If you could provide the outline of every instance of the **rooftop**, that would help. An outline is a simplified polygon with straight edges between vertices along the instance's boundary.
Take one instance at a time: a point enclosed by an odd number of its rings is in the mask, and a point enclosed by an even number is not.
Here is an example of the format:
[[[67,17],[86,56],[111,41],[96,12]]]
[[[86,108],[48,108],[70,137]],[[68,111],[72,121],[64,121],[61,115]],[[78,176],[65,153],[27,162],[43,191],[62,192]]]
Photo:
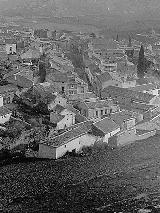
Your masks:
[[[109,40],[102,38],[97,38],[93,39],[92,43],[95,49],[118,49],[118,47],[117,42],[113,41],[114,40],[108,39]]]
[[[64,110],[66,109],[62,106],[58,104],[53,108],[53,112],[55,112],[59,114],[60,113]]]
[[[3,116],[11,113],[11,111],[6,107],[2,106],[1,108],[0,106],[0,116]]]
[[[46,76],[46,80],[49,79],[47,80],[52,80],[54,82],[67,82],[68,80],[68,78],[67,73],[63,73],[56,71],[58,72],[55,71],[54,73],[50,73]]]
[[[16,86],[9,84],[8,85],[0,86],[0,94],[3,94],[9,92],[13,92],[17,91],[18,88]]]
[[[90,121],[86,121],[84,122],[79,124],[72,127],[74,129],[71,129],[60,135],[54,138],[49,138],[45,141],[41,142],[44,144],[45,144],[55,147],[59,147],[66,144],[72,140],[81,136],[85,134],[90,130],[92,126],[92,122]]]
[[[157,88],[158,87],[154,84],[148,83],[150,84],[146,84],[138,85],[134,87],[130,87],[129,89],[131,90],[140,92],[153,90]]]
[[[105,72],[99,75],[97,75],[97,78],[101,83],[112,80],[112,76],[107,72]]]
[[[129,120],[133,118],[132,115],[132,113],[125,110],[122,111],[111,114],[110,113],[110,117],[116,124],[121,125],[124,123],[122,122]]]
[[[119,128],[120,128],[118,124],[117,124],[111,119],[107,117],[103,119],[98,122],[94,123],[93,125],[100,130],[105,134],[107,134],[118,129]]]
[[[113,105],[113,103],[111,99],[109,100],[110,99],[106,100],[102,100],[90,101],[85,100],[84,104],[85,102],[85,104],[88,108],[89,109],[102,108],[107,107]]]
[[[105,98],[112,96],[111,97],[113,98],[120,97],[124,96],[122,97],[130,98],[135,101],[145,103],[149,103],[155,96],[151,94],[139,92],[130,90],[130,89],[116,87],[112,86],[109,86],[103,90],[102,93],[102,97]]]
[[[50,115],[52,120],[52,123],[56,123],[55,124],[61,121],[61,120],[66,116],[58,114],[54,113],[50,113],[52,114]]]

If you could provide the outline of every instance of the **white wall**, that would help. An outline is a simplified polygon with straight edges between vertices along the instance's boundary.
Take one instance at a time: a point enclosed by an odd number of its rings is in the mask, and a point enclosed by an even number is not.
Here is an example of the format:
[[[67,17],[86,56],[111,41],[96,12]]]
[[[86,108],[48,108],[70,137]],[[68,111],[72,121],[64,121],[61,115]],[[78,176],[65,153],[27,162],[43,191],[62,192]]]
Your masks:
[[[69,127],[75,124],[75,114],[71,112],[66,109],[60,114],[65,116],[57,125],[57,129],[63,129],[66,127],[64,126]]]
[[[116,134],[120,131],[120,128],[117,129],[105,135],[104,140],[103,138],[103,142],[104,142],[108,143],[108,139]]]
[[[4,124],[5,122],[9,121],[10,118],[12,113],[9,113],[9,114],[1,116],[0,117],[0,124]]]
[[[68,150],[70,152],[75,149],[76,151],[77,152],[81,150],[83,148],[81,147],[87,146],[91,146],[95,143],[96,139],[96,137],[93,137],[95,136],[88,134],[84,134],[86,135],[83,135],[78,138],[76,138],[66,144],[61,146],[56,149],[56,159],[63,156]]]
[[[67,99],[63,98],[64,97],[57,96],[53,102],[52,102],[48,105],[48,109],[51,110],[58,104],[64,107],[67,105]]]
[[[4,106],[3,105],[3,96],[0,96],[0,107]]]
[[[37,157],[41,158],[56,159],[56,148],[43,144],[39,144],[39,148],[38,155]]]
[[[7,54],[11,54],[16,53],[16,44],[6,44],[6,50]],[[12,48],[12,51],[10,51],[10,48]]]

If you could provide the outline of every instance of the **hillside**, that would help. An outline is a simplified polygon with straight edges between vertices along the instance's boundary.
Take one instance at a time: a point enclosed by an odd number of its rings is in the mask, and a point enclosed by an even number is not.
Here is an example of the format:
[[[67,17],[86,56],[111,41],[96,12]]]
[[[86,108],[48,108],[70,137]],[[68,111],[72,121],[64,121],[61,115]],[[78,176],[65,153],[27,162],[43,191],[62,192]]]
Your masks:
[[[14,14],[12,15],[20,14],[23,16],[27,15],[28,16],[42,16],[40,15],[47,16],[84,16],[88,15],[101,16],[120,15],[124,19],[128,17],[132,18],[134,17],[145,16],[149,17],[154,16],[160,16],[159,10],[160,8],[160,0],[139,0],[141,1],[133,0],[97,0],[99,1],[93,0],[0,0],[0,10],[1,14],[9,15]]]

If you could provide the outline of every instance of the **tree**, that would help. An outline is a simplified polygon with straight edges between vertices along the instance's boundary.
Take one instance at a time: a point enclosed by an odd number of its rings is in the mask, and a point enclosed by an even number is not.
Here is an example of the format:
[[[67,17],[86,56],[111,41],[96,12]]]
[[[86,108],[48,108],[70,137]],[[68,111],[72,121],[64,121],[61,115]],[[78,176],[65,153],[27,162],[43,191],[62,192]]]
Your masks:
[[[145,71],[145,61],[144,52],[144,48],[142,44],[139,52],[138,64],[137,67],[137,74],[139,78],[140,78],[144,77]]]
[[[117,33],[116,40],[117,41],[119,41],[119,35]]]
[[[92,32],[90,35],[91,38],[96,38],[96,34]]]
[[[69,57],[72,62],[72,63],[75,68],[79,68],[83,69],[84,67],[83,56],[83,52],[81,48],[78,44],[72,44],[70,48],[70,53]]]
[[[45,80],[46,75],[45,62],[41,61],[39,63],[39,71],[40,79],[40,83],[43,83]]]
[[[132,47],[132,42],[130,34],[129,36],[129,40],[128,47]]]

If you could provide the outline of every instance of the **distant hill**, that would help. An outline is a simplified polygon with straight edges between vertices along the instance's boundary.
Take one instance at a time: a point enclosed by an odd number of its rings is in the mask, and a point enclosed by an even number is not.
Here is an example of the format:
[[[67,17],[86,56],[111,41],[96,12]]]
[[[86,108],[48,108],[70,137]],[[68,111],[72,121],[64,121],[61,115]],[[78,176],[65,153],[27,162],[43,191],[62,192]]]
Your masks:
[[[123,17],[128,17],[126,16],[133,17],[143,15],[151,16],[156,15],[160,16],[159,10],[160,8],[160,0],[0,0],[0,12],[9,15],[14,14],[14,15],[18,14],[32,16],[42,16],[40,15],[47,16],[53,15],[66,16],[77,16],[96,15],[98,16],[105,15],[107,16],[111,14],[121,15]]]
[[[61,23],[66,23],[88,25],[88,24],[93,25],[100,28],[108,29],[112,29],[116,31],[122,30],[120,31],[135,30],[136,31],[142,29],[150,28],[156,26],[157,28],[160,20],[160,0],[0,0],[0,15],[15,17],[17,16],[21,17],[30,18],[48,18],[50,22]]]

